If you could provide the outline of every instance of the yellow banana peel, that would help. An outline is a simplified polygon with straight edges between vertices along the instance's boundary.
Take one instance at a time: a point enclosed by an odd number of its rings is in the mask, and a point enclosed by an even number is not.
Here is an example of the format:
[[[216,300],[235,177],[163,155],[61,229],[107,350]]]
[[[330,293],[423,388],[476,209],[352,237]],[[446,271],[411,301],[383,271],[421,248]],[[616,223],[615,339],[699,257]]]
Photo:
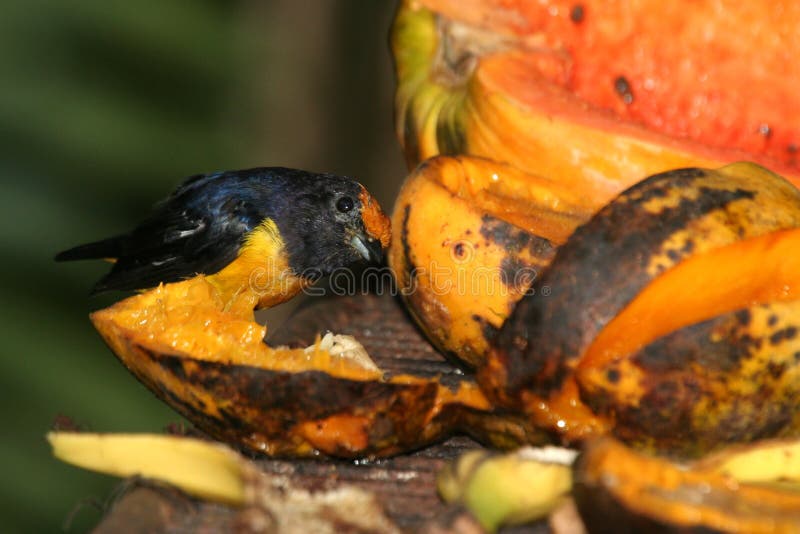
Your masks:
[[[247,471],[253,469],[244,458],[229,448],[217,443],[186,437],[151,434],[106,434],[67,432],[49,432],[47,437],[55,457],[67,463],[90,470],[121,477],[139,476],[154,479],[174,485],[192,496],[236,506],[242,506],[248,502]]]

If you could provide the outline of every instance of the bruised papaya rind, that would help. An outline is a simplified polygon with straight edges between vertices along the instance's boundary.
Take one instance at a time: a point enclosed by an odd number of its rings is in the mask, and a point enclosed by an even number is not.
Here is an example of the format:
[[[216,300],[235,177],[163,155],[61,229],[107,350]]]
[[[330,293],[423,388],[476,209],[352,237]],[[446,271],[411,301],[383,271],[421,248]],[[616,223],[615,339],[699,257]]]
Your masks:
[[[569,70],[569,51],[543,41],[539,25],[517,26],[522,17],[507,3],[490,7],[474,3],[467,7],[444,1],[407,1],[399,8],[392,32],[392,44],[398,82],[395,104],[397,132],[410,167],[434,155],[468,154],[492,158],[533,174],[555,177],[586,194],[597,208],[645,176],[687,166],[717,167],[736,160],[755,160],[795,180],[800,180],[796,157],[797,147],[789,141],[774,139],[775,144],[788,143],[780,156],[762,153],[762,148],[773,143],[768,135],[762,144],[747,151],[724,147],[732,141],[718,136],[710,143],[690,141],[691,135],[671,135],[659,133],[642,125],[642,120],[628,120],[591,104],[564,87],[573,74]],[[567,22],[567,35],[580,26]],[[559,16],[565,19],[571,7],[560,9]],[[531,6],[524,9],[545,11],[545,7]],[[748,132],[757,137],[757,127]],[[676,117],[685,124],[687,117]]]
[[[717,170],[682,169],[650,177],[622,194],[576,231],[560,249],[550,266],[534,285],[535,294],[522,298],[494,342],[487,365],[479,372],[479,382],[492,399],[507,406],[525,405],[538,423],[569,439],[579,439],[582,435],[607,430],[608,424],[598,420],[590,411],[582,408],[571,375],[584,354],[603,328],[655,278],[686,258],[745,239],[796,226],[800,223],[800,191],[781,178],[756,165],[740,163]],[[559,395],[561,407],[577,412],[567,417],[552,408],[552,395]]]
[[[800,432],[796,414],[800,393],[800,260],[800,229],[781,231],[746,240],[686,260],[651,283],[600,334],[581,359],[575,374],[583,399],[595,413],[612,418],[614,434],[626,441],[643,443],[684,455],[696,455],[731,442],[745,442],[768,436]],[[703,274],[714,272],[713,285]]]
[[[560,248],[550,267],[536,283],[538,287],[548,286],[551,293],[547,296],[537,295],[521,300],[497,345],[513,340],[515,321],[534,326],[532,338],[539,332],[552,341],[536,344],[530,339],[517,341],[525,346],[537,346],[537,353],[547,354],[549,345],[567,344],[560,351],[573,366],[600,330],[653,279],[685,258],[744,239],[800,225],[800,192],[780,177],[752,164],[740,163],[717,170],[697,169],[680,169],[650,177],[623,193],[574,232],[568,242]],[[546,370],[534,377],[537,383],[558,382],[558,375],[563,375],[563,366],[543,363],[548,357],[533,355]],[[537,318],[548,322],[539,328]]]
[[[462,404],[482,411],[490,407],[476,386],[465,383],[454,392],[433,380],[403,375],[385,379],[380,371],[352,345],[346,350],[335,351],[318,343],[308,350],[270,347],[263,343],[265,328],[253,321],[252,307],[221,302],[213,286],[201,275],[187,281],[163,286],[125,300],[91,315],[95,326],[124,365],[152,391],[204,431],[219,439],[271,455],[307,456],[322,453],[339,456],[356,457],[387,455],[422,446],[447,434],[458,421],[458,412]]]
[[[615,435],[624,441],[685,456],[694,456],[732,442],[749,442],[765,436],[796,435],[800,429],[796,408],[800,400],[800,369],[795,355],[800,353],[800,342],[795,333],[800,323],[800,300],[787,303],[771,303],[722,315],[662,337],[641,350],[625,358],[594,369],[579,376],[583,399],[596,413],[613,418]]]
[[[557,245],[564,242],[575,227],[590,215],[581,197],[551,181],[523,173],[511,167],[480,158],[460,157],[438,157],[428,161],[411,174],[402,187],[395,205],[392,224],[394,234],[388,260],[408,307],[430,339],[443,351],[473,366],[481,363],[488,346],[488,339],[503,322],[515,304],[527,291],[532,281],[551,259]]]
[[[634,451],[613,440],[601,438],[588,443],[575,464],[573,495],[584,523],[589,532],[608,532],[608,526],[613,525],[613,532],[683,532],[687,531],[753,533],[796,532],[800,521],[800,493],[763,486],[740,483],[720,474],[692,469]]]

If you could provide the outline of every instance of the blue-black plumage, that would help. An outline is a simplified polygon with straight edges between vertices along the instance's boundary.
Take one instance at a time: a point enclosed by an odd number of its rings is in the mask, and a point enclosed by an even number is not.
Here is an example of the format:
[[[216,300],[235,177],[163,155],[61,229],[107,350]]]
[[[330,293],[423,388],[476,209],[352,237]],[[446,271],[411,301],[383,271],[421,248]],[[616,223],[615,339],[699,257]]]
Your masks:
[[[309,281],[360,261],[380,261],[389,238],[389,222],[376,202],[360,184],[351,178],[278,167],[200,174],[188,178],[167,198],[155,206],[151,214],[130,232],[63,251],[54,258],[58,261],[103,258],[115,261],[111,271],[97,282],[92,292],[143,289],[192,277],[198,274],[213,275],[236,261],[249,237],[268,223],[277,229],[274,246],[264,247],[264,255],[281,254],[280,258],[264,258],[265,262],[276,259],[278,264],[286,264],[293,275]]]

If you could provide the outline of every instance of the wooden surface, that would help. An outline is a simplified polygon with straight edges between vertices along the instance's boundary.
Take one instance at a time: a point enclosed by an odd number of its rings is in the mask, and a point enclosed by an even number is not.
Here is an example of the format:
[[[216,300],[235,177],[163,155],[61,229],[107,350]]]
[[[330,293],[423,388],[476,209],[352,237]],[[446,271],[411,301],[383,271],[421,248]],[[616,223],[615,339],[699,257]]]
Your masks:
[[[390,518],[403,530],[413,532],[429,529],[433,523],[452,525],[452,518],[462,513],[458,510],[444,505],[435,492],[435,474],[444,464],[466,450],[479,446],[467,437],[452,437],[447,441],[410,454],[368,462],[354,462],[324,458],[309,460],[278,460],[261,457],[253,459],[265,472],[288,476],[295,485],[312,490],[326,490],[343,483],[356,485],[374,493]],[[465,373],[442,358],[420,334],[397,301],[389,296],[360,295],[353,297],[319,298],[297,311],[284,327],[267,338],[270,345],[308,345],[316,336],[329,330],[335,333],[354,335],[361,341],[378,365],[390,374],[409,373],[425,376],[440,376],[443,383],[455,383],[466,378]],[[134,484],[117,502],[97,529],[100,533],[144,532],[251,531],[240,511],[218,505],[193,501],[172,490]],[[513,532],[548,532],[543,523]]]

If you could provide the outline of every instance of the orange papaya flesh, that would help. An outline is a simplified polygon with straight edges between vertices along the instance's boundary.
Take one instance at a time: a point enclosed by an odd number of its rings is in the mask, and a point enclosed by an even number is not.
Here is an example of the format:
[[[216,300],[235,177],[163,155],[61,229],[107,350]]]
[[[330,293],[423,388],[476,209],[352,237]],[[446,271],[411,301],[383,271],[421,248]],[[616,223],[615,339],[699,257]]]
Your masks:
[[[713,2],[702,2],[688,11],[670,4],[614,2],[600,6],[562,2],[520,2],[424,0],[404,3],[397,15],[392,40],[397,72],[396,123],[410,166],[436,154],[472,154],[504,161],[530,173],[559,178],[587,193],[600,206],[644,176],[683,166],[717,166],[741,159],[763,163],[791,180],[800,180],[800,103],[793,85],[798,66],[780,67],[800,50],[800,41],[793,30],[800,17],[800,9],[793,6],[727,6],[718,12]],[[577,8],[583,14],[577,24],[570,15]],[[760,65],[779,65],[774,70]]]
[[[326,350],[282,349],[280,358],[275,356],[276,350],[263,343],[267,328],[254,321],[251,308],[230,309],[217,299],[217,291],[205,277],[198,277],[185,282],[165,285],[125,300],[111,307],[92,314],[92,321],[106,340],[142,345],[168,353],[172,352],[191,354],[193,359],[223,363],[235,363],[281,371],[298,372],[323,368],[333,375],[354,379],[373,379],[380,376],[380,371],[360,365],[358,361],[345,358],[334,359]]]
[[[717,170],[699,169],[681,169],[653,176],[637,184],[619,196],[574,232],[533,287],[534,292],[521,299],[495,339],[485,368],[478,373],[482,386],[498,403],[517,407],[522,390],[543,397],[559,389],[601,330],[655,278],[684,259],[746,238],[800,226],[800,191],[781,178],[753,164],[734,164]]]
[[[487,159],[468,157],[439,157],[426,161],[405,181],[396,201],[392,224],[394,234],[389,254],[389,263],[411,313],[435,345],[460,361],[474,366],[481,363],[488,346],[488,340],[528,289],[533,279],[549,263],[555,249],[590,213],[579,196],[563,186]]]
[[[243,294],[241,301],[226,303],[219,299],[219,292],[202,275],[183,282],[165,285],[132,297],[92,314],[92,321],[114,353],[130,371],[163,400],[212,437],[270,455],[308,456],[323,453],[345,457],[384,456],[419,447],[446,435],[459,425],[458,411],[464,407],[480,411],[492,409],[476,385],[466,382],[451,390],[434,379],[403,375],[386,378],[361,348],[327,346],[324,339],[308,349],[271,348],[263,342],[265,328],[253,321],[253,299]]]

